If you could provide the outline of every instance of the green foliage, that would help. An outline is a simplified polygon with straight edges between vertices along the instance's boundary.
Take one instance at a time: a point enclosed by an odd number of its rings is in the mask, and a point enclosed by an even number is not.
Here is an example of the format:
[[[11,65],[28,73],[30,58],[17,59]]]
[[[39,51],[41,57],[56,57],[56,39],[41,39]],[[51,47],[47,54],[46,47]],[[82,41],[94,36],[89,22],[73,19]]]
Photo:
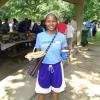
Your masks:
[[[84,0],[84,16],[83,14],[84,20],[92,20],[97,19],[95,20],[100,20],[100,0]]]
[[[27,17],[33,20],[38,21],[44,18],[42,17],[47,13],[51,11],[52,11],[61,18],[63,18],[67,19],[69,17],[74,17],[75,19],[75,12],[74,7],[73,5],[68,3],[61,0],[9,0],[5,5],[0,8],[0,19],[10,18],[8,19],[10,19],[15,17],[19,19],[19,20],[23,19]],[[84,10],[83,17],[84,21],[88,20],[92,20],[97,19],[95,20],[100,20],[100,0],[84,0]]]
[[[99,45],[100,47],[100,32],[99,30],[96,34],[96,39],[90,38],[88,40],[90,45]]]
[[[39,20],[43,19],[44,15],[49,12],[52,11],[57,15],[60,17],[62,17],[66,18],[66,17],[74,15],[73,11],[74,13],[73,8],[74,8],[73,5],[72,5],[68,3],[63,2],[59,0],[9,0],[4,6],[0,8],[0,12],[1,16],[0,17],[1,19],[8,18],[10,19],[15,17],[19,19],[20,20],[28,17],[29,18],[35,21],[39,21]]]

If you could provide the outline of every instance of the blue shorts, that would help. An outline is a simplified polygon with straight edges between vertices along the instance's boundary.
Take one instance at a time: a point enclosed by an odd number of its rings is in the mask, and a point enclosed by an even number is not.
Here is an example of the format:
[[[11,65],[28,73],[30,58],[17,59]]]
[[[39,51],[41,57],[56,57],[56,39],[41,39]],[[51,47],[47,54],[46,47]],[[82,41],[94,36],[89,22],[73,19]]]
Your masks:
[[[56,92],[60,92],[64,91],[65,87],[64,74],[62,64],[60,61],[59,63],[53,64],[41,64],[40,68],[39,69],[37,80],[35,89],[36,93],[45,93],[43,94],[48,93],[52,91]]]

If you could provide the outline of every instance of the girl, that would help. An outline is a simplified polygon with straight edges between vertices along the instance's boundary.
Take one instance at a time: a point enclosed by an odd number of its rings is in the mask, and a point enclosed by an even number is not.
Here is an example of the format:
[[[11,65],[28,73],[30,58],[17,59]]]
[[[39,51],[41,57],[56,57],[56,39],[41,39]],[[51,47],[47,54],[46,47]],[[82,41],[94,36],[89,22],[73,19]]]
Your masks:
[[[35,50],[40,50],[45,51],[55,35],[56,33],[56,36],[46,55],[39,69],[38,76],[37,78],[35,90],[37,94],[38,92],[38,100],[45,100],[45,95],[52,92],[52,100],[58,100],[58,96],[60,92],[64,91],[65,87],[64,75],[63,66],[61,62],[62,58],[61,60],[61,50],[66,48],[67,46],[67,44],[66,39],[64,35],[58,32],[56,32],[57,18],[54,13],[50,13],[45,16],[45,21],[46,31],[44,32],[39,33],[37,36],[35,47],[36,48],[38,48]]]
[[[73,41],[74,29],[71,23],[71,20],[69,20],[67,25],[67,29],[65,33],[67,37],[68,46],[70,50],[71,52],[72,50],[72,43],[73,43],[72,39]]]

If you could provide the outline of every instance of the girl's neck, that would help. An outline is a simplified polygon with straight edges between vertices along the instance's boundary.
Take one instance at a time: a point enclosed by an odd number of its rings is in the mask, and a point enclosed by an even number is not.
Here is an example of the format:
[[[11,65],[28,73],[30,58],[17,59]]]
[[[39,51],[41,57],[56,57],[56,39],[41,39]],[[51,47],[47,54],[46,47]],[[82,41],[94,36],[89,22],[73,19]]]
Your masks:
[[[52,31],[48,31],[50,30],[46,31],[49,33],[47,34],[55,34],[56,32],[56,30]]]

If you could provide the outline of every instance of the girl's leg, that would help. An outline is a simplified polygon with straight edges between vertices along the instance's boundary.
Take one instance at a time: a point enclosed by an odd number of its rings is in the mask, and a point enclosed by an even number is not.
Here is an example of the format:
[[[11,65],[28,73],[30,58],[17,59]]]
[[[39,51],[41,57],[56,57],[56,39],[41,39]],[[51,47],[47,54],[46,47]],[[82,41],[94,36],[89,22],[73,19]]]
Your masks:
[[[52,100],[59,100],[59,94],[54,92],[52,92]]]
[[[45,94],[38,94],[38,100],[45,100]]]

